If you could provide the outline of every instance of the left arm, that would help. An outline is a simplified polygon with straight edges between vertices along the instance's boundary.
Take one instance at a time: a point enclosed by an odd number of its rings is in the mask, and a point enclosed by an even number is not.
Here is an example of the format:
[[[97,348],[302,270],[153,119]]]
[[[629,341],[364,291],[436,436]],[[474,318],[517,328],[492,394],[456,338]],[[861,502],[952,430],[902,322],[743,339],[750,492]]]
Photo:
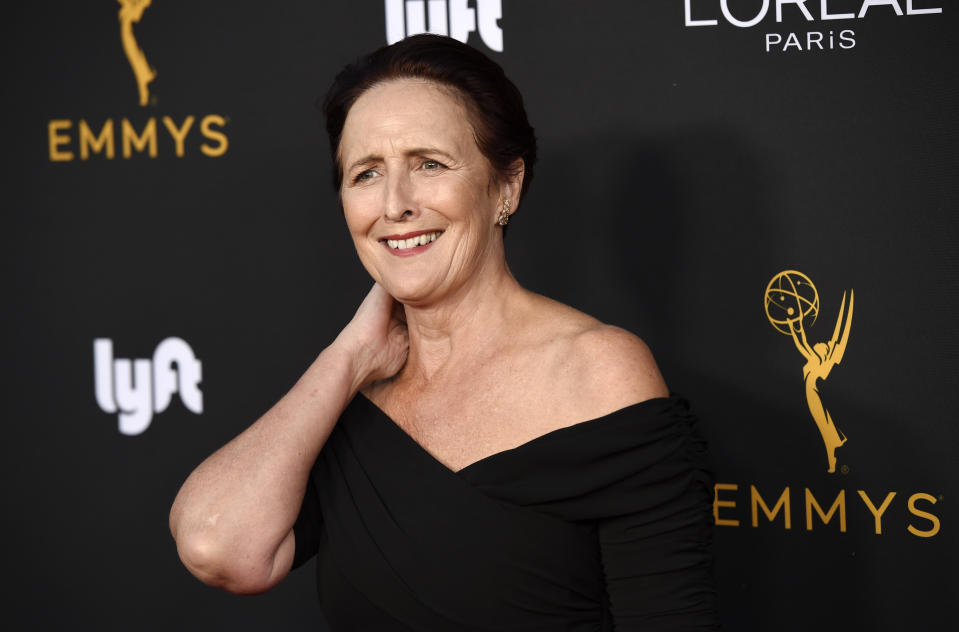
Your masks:
[[[680,411],[639,427],[641,449],[636,453],[635,472],[616,486],[622,485],[622,507],[598,523],[599,544],[614,624],[616,631],[659,632],[718,630],[715,590],[712,574],[712,518],[713,480],[707,465],[706,443],[698,433],[696,420],[683,405],[663,403],[666,409]],[[649,349],[639,338],[619,328],[604,325],[582,335],[578,347],[586,361],[580,372],[592,409],[614,410],[653,398],[666,397],[670,394]]]
[[[600,521],[598,529],[600,549],[615,630],[620,631],[665,632],[718,630],[715,588],[712,573],[712,477],[702,463],[705,456],[705,444],[684,426],[677,435],[660,440],[675,443],[675,449],[660,461],[638,474],[642,479],[634,512]]]

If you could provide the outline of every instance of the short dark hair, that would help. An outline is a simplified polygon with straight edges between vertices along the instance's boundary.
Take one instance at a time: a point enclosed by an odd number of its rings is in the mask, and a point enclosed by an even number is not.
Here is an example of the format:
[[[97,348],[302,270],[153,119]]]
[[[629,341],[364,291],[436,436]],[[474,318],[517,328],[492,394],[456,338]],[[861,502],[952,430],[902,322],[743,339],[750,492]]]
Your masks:
[[[452,89],[466,105],[477,146],[498,174],[503,177],[514,175],[512,167],[520,157],[524,162],[524,177],[520,196],[524,195],[532,181],[537,150],[535,132],[528,120],[521,94],[497,63],[479,51],[452,38],[422,33],[377,50],[348,65],[337,75],[326,96],[323,105],[333,164],[333,184],[338,190],[342,182],[343,172],[338,153],[342,133],[349,110],[360,96],[375,85],[395,79],[412,78],[428,80]]]

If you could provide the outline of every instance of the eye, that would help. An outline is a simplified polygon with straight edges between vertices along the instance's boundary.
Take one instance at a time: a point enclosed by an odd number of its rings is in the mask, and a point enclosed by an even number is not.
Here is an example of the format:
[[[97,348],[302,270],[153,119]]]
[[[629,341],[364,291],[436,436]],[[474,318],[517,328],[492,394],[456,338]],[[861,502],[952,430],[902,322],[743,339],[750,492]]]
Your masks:
[[[427,171],[434,171],[439,170],[445,168],[445,165],[435,160],[427,159],[422,163],[422,168]]]
[[[376,176],[376,172],[372,169],[368,169],[359,173],[353,177],[352,182],[353,184],[357,184],[366,181],[370,180]]]

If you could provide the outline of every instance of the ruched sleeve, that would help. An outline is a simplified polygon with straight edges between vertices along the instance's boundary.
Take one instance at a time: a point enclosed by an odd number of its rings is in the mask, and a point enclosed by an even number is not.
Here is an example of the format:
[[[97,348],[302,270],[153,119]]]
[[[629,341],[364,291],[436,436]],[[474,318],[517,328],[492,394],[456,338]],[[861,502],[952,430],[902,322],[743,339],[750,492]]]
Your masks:
[[[616,631],[667,632],[717,630],[716,600],[712,572],[711,538],[712,532],[711,500],[712,478],[706,464],[706,446],[696,429],[696,421],[684,403],[672,414],[647,428],[651,442],[633,445],[638,462],[645,465],[618,483],[625,502],[614,514],[598,521],[598,534],[602,560]]]
[[[674,396],[646,401],[598,418],[555,431],[539,440],[481,462],[463,473],[479,488],[488,495],[572,522],[595,525],[603,571],[615,630],[651,632],[717,630],[716,596],[712,574],[712,479],[706,445],[686,399]]]

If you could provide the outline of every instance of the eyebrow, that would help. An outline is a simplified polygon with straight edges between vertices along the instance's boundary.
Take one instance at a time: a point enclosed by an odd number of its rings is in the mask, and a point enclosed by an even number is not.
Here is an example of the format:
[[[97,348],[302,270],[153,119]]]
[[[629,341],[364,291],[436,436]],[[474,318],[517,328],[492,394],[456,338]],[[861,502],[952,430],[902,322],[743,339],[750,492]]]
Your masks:
[[[453,156],[447,152],[435,147],[420,147],[416,148],[412,148],[402,153],[407,157],[413,156],[434,155],[439,155],[450,161],[454,160]],[[345,172],[350,172],[358,167],[377,163],[383,161],[383,156],[374,154],[369,154],[351,163],[347,168]]]

